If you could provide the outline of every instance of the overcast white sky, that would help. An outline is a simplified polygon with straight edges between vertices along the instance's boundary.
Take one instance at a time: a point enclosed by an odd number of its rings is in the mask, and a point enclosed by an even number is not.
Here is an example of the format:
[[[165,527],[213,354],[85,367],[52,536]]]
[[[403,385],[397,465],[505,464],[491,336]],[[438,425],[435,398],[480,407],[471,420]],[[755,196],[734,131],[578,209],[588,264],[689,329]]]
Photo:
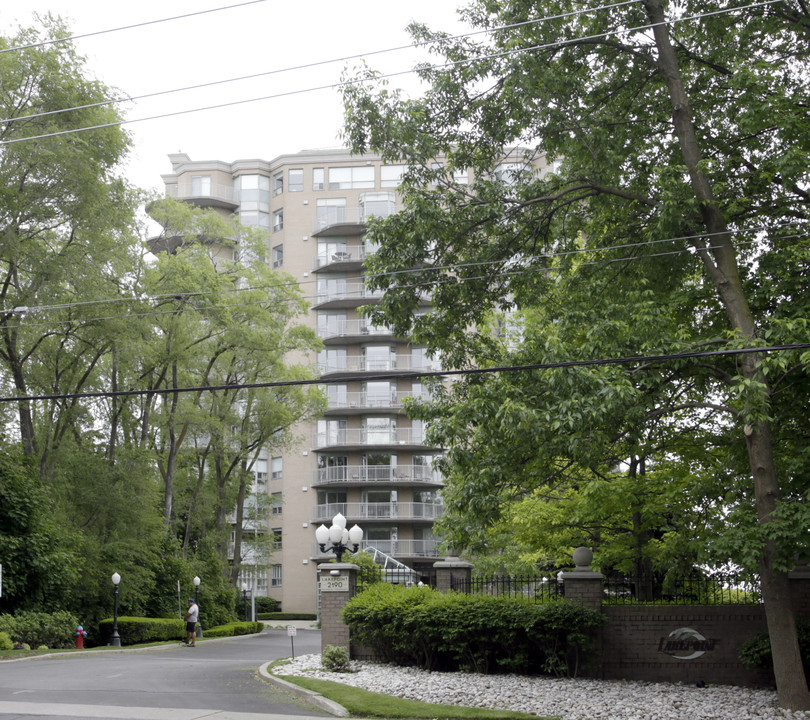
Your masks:
[[[130,97],[366,53],[411,43],[405,28],[413,20],[456,34],[469,29],[460,23],[456,10],[464,0],[408,0],[404,2],[382,2],[378,0],[266,0],[258,3],[147,26],[92,36],[74,41],[95,77]],[[317,147],[338,147],[342,115],[338,91],[329,89],[125,125],[135,141],[127,176],[140,187],[162,190],[160,175],[172,171],[166,154],[182,150],[194,160],[256,158],[270,160],[281,154]],[[142,0],[136,3],[120,3],[107,0],[24,0],[0,5],[0,32],[8,37],[19,26],[33,25],[33,12],[57,14],[67,20],[74,35],[89,33],[232,5],[240,0]],[[120,106],[128,120],[338,83],[346,61],[332,64],[127,103]],[[368,56],[369,66],[385,73],[406,70],[427,57],[424,51],[408,50]],[[391,85],[404,87],[411,95],[419,92],[419,84],[410,75],[392,78]]]

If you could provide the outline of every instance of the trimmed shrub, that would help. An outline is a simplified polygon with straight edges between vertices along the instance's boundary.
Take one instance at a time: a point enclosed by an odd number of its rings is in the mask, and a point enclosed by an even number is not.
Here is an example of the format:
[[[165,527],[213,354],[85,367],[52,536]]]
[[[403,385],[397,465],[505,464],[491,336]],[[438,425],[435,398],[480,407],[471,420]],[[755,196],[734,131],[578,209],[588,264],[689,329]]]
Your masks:
[[[0,651],[6,651],[13,650],[14,644],[9,636],[6,632],[0,632]]]
[[[263,620],[309,620],[314,621],[318,618],[316,614],[308,613],[297,613],[289,612],[291,613],[277,612],[270,612],[264,613],[257,614],[258,619]]]
[[[178,618],[149,618],[124,616],[118,618],[118,631],[122,645],[127,645],[174,640],[179,640],[185,637],[185,622]],[[109,644],[112,635],[113,619],[109,618],[101,621],[99,625],[99,632],[103,644]]]
[[[738,656],[743,664],[750,669],[772,668],[773,662],[770,641],[768,633],[761,633],[744,642],[738,652]],[[799,622],[796,627],[800,653],[805,670],[810,669],[810,623]]]
[[[73,646],[78,619],[72,614],[65,611],[58,611],[53,613],[27,612],[20,611],[13,615],[0,615],[0,631],[5,632],[15,644],[27,644],[34,647],[45,645],[54,648],[67,648]]]
[[[382,661],[442,671],[506,672],[529,674],[543,673],[564,676],[577,675],[585,659],[593,660],[595,632],[604,620],[600,613],[561,600],[545,603],[537,603],[514,597],[439,593],[428,588],[394,586],[386,583],[372,585],[349,601],[343,611],[343,619],[352,631],[353,640],[372,649]]]
[[[255,596],[255,605],[257,614],[262,613],[274,613],[280,611],[281,607],[280,601],[267,596]]]
[[[328,645],[322,651],[321,665],[326,671],[345,673],[350,671],[350,661],[348,649],[344,647]]]
[[[242,621],[237,621],[207,629],[205,631],[205,637],[209,638],[238,636],[258,633],[262,631],[264,627],[262,623],[258,622]]]

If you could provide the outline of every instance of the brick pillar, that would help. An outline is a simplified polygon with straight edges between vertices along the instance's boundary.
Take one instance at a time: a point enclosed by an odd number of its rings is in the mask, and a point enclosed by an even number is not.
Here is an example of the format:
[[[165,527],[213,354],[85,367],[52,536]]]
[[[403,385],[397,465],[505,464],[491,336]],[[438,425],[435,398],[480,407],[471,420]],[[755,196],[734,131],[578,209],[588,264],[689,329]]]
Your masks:
[[[589,548],[581,547],[574,550],[573,557],[576,566],[574,570],[562,573],[561,577],[564,585],[564,595],[566,600],[589,608],[597,611],[601,611],[602,595],[602,581],[604,577],[601,573],[595,572],[589,567],[593,557],[593,553]]]
[[[357,582],[357,575],[360,569],[357,565],[349,563],[322,563],[317,566],[321,597],[321,627],[322,649],[329,645],[343,647],[350,651],[350,630],[341,619],[341,611],[348,601],[355,595]]]
[[[806,622],[810,621],[810,567],[806,561],[802,561],[789,574],[790,591],[794,610],[797,620]]]
[[[440,592],[446,592],[450,590],[453,581],[458,581],[469,582],[471,575],[473,564],[459,559],[458,557],[448,556],[444,560],[435,562],[433,566],[436,572],[436,590]]]

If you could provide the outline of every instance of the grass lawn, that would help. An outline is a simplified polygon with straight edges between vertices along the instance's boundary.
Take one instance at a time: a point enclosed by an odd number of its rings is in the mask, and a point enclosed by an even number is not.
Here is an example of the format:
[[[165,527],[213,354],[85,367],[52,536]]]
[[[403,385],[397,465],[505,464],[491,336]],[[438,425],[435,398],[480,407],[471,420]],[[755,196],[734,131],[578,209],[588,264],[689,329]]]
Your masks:
[[[279,673],[277,676],[300,687],[317,692],[346,708],[353,717],[411,719],[427,719],[492,720],[496,719],[527,720],[538,720],[538,716],[526,713],[434,704],[404,699],[364,690],[340,683],[298,676],[285,676]],[[284,667],[279,667],[281,673]]]

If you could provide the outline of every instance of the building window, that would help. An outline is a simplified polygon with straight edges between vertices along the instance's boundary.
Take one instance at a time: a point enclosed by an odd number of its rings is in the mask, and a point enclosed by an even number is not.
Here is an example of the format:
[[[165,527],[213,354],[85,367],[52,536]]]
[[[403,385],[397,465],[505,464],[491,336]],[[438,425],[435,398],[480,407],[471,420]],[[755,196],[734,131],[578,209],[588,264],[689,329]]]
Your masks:
[[[276,479],[281,479],[283,476],[283,457],[275,457],[271,459],[271,478],[275,480]]]
[[[273,176],[273,196],[283,193],[283,171]]]
[[[365,193],[360,197],[361,219],[364,221],[373,216],[385,218],[393,214],[396,210],[396,201],[395,194],[391,192],[386,192],[382,193],[377,192],[373,193]]]
[[[192,176],[191,181],[191,195],[194,197],[207,197],[211,195],[211,176],[204,176],[198,175],[196,176]]]
[[[272,264],[273,268],[280,268],[283,264],[283,245],[278,245],[272,248]]]
[[[316,217],[318,228],[323,228],[333,224],[346,222],[346,198],[329,198],[327,199],[321,199],[317,200]]]
[[[354,167],[329,168],[329,190],[374,188],[375,183],[375,168],[372,166],[358,166]]]
[[[273,231],[275,232],[283,229],[283,209],[279,209],[273,213]]]
[[[278,515],[282,514],[282,492],[276,492],[271,493],[272,515]]]
[[[383,165],[380,169],[380,187],[397,187],[401,184],[403,175],[404,175],[407,169],[407,165]]]
[[[313,168],[313,190],[323,190],[325,186],[325,173],[324,168]]]
[[[274,528],[271,530],[272,536],[272,540],[273,550],[278,550],[282,549],[282,528]]]
[[[273,565],[271,569],[271,587],[282,587],[282,567],[279,563],[279,565]]]
[[[270,180],[266,176],[258,175],[240,175],[235,180],[235,191],[237,202],[239,202],[241,211],[257,211],[269,213],[270,209]]]
[[[290,169],[288,176],[288,192],[301,192],[304,188],[304,184],[303,169]]]

